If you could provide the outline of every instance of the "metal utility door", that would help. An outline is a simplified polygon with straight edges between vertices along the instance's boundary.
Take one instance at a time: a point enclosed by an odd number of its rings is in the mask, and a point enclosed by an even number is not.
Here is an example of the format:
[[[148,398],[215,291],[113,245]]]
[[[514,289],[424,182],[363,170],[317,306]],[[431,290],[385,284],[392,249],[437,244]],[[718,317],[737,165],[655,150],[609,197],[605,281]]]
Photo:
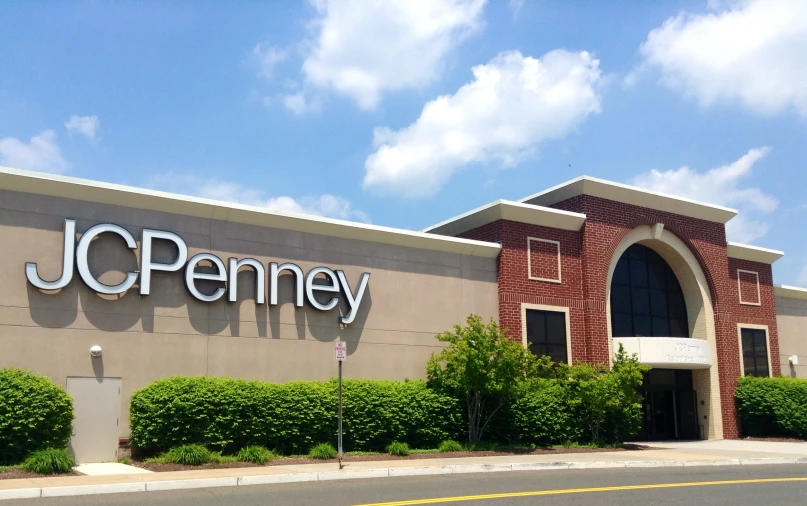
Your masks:
[[[67,377],[67,391],[74,399],[75,417],[69,448],[79,463],[106,462],[113,462],[117,460],[118,437],[118,428],[120,408],[121,378]]]

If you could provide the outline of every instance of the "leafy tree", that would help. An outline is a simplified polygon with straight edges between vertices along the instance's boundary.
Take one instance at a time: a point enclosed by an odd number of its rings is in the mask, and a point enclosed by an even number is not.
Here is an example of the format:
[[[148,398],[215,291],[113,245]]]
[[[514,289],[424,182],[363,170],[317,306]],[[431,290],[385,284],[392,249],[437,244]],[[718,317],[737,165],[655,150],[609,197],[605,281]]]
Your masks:
[[[455,325],[454,329],[435,336],[438,340],[449,344],[438,354],[432,354],[427,365],[428,386],[456,395],[460,400],[464,399],[467,417],[469,442],[476,442],[480,440],[489,422],[500,409],[517,398],[527,378],[542,374],[550,367],[551,361],[545,360],[539,361],[521,343],[510,340],[493,320],[485,324],[479,315],[469,315],[466,326]]]
[[[650,368],[639,363],[636,355],[629,356],[621,343],[611,370],[601,364],[580,364],[568,368],[568,378],[573,395],[579,400],[579,409],[585,424],[590,431],[592,441],[620,442],[626,437],[637,433],[641,427],[641,404],[636,390],[642,383],[644,375]]]

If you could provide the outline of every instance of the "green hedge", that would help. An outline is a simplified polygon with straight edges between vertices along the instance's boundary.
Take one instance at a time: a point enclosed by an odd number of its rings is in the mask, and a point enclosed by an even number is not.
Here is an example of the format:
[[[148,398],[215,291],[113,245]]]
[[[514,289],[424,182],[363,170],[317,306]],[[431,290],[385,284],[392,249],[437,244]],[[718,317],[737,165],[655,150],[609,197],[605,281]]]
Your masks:
[[[324,382],[301,381],[279,384],[224,378],[200,377],[175,377],[157,381],[134,393],[130,407],[132,441],[136,447],[147,452],[163,451],[178,445],[196,443],[227,451],[235,451],[248,445],[259,445],[286,453],[305,453],[317,443],[335,441],[337,430],[337,384],[335,380]],[[412,447],[435,447],[443,440],[458,437],[462,430],[462,415],[456,400],[428,389],[423,381],[392,381],[348,380],[344,382],[343,402],[345,451],[356,450],[382,451],[393,441],[407,442]]]
[[[532,383],[526,394],[514,403],[510,411],[512,415],[514,436],[516,441],[542,446],[559,444],[569,441],[580,441],[585,438],[587,433],[578,414],[578,403],[569,396],[569,391],[559,380],[540,380]]]
[[[800,438],[807,438],[807,379],[780,377],[769,378],[741,377],[735,395],[737,407],[740,417],[743,436],[794,436]]]
[[[13,369],[0,369],[0,465],[19,464],[34,452],[48,448],[65,449],[71,434],[71,428],[74,417],[72,399],[63,388],[57,385],[48,378],[31,372]]]

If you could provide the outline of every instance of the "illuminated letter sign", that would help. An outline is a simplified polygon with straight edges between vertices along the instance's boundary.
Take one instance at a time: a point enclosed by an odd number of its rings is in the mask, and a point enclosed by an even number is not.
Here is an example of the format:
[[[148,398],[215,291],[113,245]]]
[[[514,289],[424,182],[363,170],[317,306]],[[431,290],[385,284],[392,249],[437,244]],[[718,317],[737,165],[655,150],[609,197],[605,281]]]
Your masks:
[[[65,219],[62,271],[60,278],[53,281],[44,281],[39,276],[36,263],[30,262],[25,263],[25,273],[29,283],[42,290],[60,290],[71,282],[75,265],[83,282],[93,291],[103,294],[120,294],[130,289],[139,280],[139,293],[143,296],[150,296],[152,271],[173,272],[184,270],[185,287],[193,297],[203,302],[213,302],[222,298],[226,292],[228,302],[237,302],[237,277],[239,269],[249,266],[255,273],[255,302],[263,305],[266,301],[266,270],[263,264],[252,258],[229,258],[227,267],[219,257],[211,253],[196,254],[188,261],[188,247],[180,236],[171,232],[143,228],[141,236],[141,259],[139,272],[128,272],[123,282],[114,286],[101,283],[92,274],[89,266],[88,253],[94,239],[102,234],[114,234],[121,238],[129,249],[136,250],[137,244],[132,234],[122,227],[112,224],[101,224],[93,226],[83,234],[76,245],[75,220]],[[369,282],[370,273],[362,273],[355,294],[351,289],[344,271],[321,266],[313,268],[306,275],[297,264],[271,262],[269,266],[269,305],[278,305],[278,276],[283,271],[291,272],[295,279],[294,290],[294,302],[296,307],[302,307],[306,298],[309,305],[321,311],[328,311],[337,307],[340,293],[349,308],[347,314],[340,317],[340,321],[347,325],[354,321]],[[173,243],[177,250],[176,257],[168,263],[157,262],[153,257],[154,242],[157,240]],[[219,284],[211,294],[202,293],[196,285],[199,280]],[[196,271],[201,262],[209,264],[213,272]]]

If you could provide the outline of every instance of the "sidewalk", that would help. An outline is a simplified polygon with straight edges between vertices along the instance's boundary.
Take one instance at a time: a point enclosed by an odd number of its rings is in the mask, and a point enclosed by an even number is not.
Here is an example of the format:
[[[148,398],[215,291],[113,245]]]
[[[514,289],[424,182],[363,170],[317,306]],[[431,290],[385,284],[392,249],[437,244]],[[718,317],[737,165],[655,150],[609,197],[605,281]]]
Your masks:
[[[74,476],[8,480],[0,480],[0,499],[12,499],[185,489],[366,478],[510,471],[547,471],[561,469],[738,465],[779,464],[807,463],[807,443],[781,443],[734,441],[704,441],[683,443],[652,443],[656,450],[528,456],[508,456],[352,462],[340,471],[334,463],[220,469],[155,473],[139,473],[98,476]]]

